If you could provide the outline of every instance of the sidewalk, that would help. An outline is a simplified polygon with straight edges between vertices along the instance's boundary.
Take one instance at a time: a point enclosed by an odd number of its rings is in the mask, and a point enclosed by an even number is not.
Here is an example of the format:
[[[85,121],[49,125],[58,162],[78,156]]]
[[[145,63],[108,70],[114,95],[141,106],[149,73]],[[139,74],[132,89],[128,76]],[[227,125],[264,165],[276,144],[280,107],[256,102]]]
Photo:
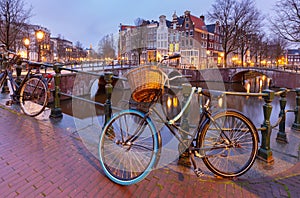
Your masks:
[[[37,119],[26,116],[14,109],[1,104],[0,105],[0,197],[13,197],[17,196],[24,197],[218,197],[300,197],[300,164],[298,160],[299,138],[300,132],[289,131],[288,136],[290,143],[286,145],[279,145],[272,141],[272,147],[274,151],[275,164],[267,165],[259,160],[256,160],[255,164],[247,174],[235,180],[220,179],[213,176],[207,171],[205,176],[198,178],[188,169],[174,164],[152,171],[148,177],[139,183],[131,186],[120,186],[113,183],[105,176],[95,155],[91,153],[85,141],[79,133],[80,129],[72,117],[66,115],[60,120],[49,119],[45,116]],[[98,141],[94,138],[91,138],[91,145]],[[86,128],[84,130],[87,134],[90,129]]]

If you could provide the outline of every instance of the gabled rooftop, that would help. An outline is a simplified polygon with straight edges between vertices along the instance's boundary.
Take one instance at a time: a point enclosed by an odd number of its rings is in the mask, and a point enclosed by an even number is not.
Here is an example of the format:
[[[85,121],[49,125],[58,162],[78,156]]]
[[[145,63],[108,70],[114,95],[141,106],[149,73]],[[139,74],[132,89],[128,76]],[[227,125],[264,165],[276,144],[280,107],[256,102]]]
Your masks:
[[[190,15],[192,22],[194,23],[195,29],[204,30],[202,31],[207,31],[207,29],[204,21],[202,21],[204,20],[200,18],[193,15]]]

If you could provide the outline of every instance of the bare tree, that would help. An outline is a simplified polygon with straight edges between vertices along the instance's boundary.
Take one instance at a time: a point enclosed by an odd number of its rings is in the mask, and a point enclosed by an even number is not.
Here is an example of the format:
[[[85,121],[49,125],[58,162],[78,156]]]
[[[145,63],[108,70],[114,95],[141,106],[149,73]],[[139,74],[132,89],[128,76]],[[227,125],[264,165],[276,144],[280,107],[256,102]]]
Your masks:
[[[25,4],[23,0],[0,0],[0,42],[6,45],[8,49],[13,49],[13,51],[16,47],[17,40],[23,30],[24,32],[28,21],[31,16],[32,6],[28,9],[25,8]]]
[[[261,15],[256,8],[253,0],[243,0],[239,1],[231,0],[216,0],[212,7],[212,11],[208,13],[209,19],[213,21],[219,21],[221,25],[223,35],[223,42],[222,42],[224,53],[224,62],[226,68],[227,64],[227,58],[230,53],[235,52],[240,48],[241,53],[242,57],[246,51],[246,45],[248,41],[248,37],[260,27]]]
[[[146,47],[147,35],[147,28],[145,23],[144,22],[141,26],[137,27],[132,30],[131,40],[131,46],[133,51],[136,52],[138,60],[138,64],[141,64],[141,56]]]
[[[264,57],[264,51],[266,43],[264,40],[265,38],[266,37],[264,32],[259,32],[252,35],[250,45],[250,49],[251,59],[254,60],[256,66],[261,66],[261,60],[266,57]]]
[[[275,16],[271,20],[272,27],[272,31],[276,34],[285,39],[292,42],[300,42],[300,1],[298,0],[278,0],[274,8],[275,12]]]
[[[288,44],[286,40],[276,35],[273,35],[271,38],[268,49],[269,54],[269,58],[273,64],[275,61],[275,63],[278,68],[279,64],[279,60],[284,56],[285,50]]]
[[[98,49],[101,58],[109,58],[114,59],[116,57],[116,53],[114,39],[113,34],[111,34],[103,37],[100,41],[98,45],[99,49],[99,51]]]
[[[83,49],[84,48],[82,43],[79,41],[78,40],[75,44],[75,47],[78,48]]]

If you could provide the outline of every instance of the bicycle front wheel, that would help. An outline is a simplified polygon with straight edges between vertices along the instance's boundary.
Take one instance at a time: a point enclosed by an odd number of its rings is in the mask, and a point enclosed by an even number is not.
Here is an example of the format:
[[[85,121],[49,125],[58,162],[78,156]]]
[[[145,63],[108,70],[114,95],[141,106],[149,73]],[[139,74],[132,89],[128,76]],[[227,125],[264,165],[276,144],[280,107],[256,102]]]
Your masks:
[[[153,124],[150,119],[141,112],[134,110],[124,110],[111,119],[104,128],[100,136],[99,151],[100,163],[107,177],[116,183],[123,185],[129,185],[134,184],[142,180],[149,174],[156,163],[157,157],[159,153],[159,137]]]
[[[48,102],[48,98],[47,89],[48,91],[47,85],[41,78],[35,77],[31,77],[33,78],[28,79],[22,87],[20,93],[20,104],[21,108],[25,114],[33,117],[39,115],[45,108]]]
[[[256,128],[249,119],[237,111],[229,110],[230,111],[221,112],[213,116],[213,120],[203,128],[203,130],[198,139],[197,143],[204,155],[203,161],[208,168],[210,170],[215,174],[222,177],[228,178],[240,176],[250,169],[253,164],[254,163],[258,148],[258,134]]]

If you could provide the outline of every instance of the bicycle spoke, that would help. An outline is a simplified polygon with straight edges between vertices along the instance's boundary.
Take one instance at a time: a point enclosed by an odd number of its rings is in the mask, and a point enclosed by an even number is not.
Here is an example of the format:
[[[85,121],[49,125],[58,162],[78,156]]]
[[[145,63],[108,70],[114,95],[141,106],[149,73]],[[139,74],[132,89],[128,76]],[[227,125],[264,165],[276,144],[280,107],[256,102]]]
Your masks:
[[[149,123],[147,125],[148,120],[143,118],[139,113],[128,111],[130,112],[125,111],[109,121],[100,138],[100,142],[99,149],[101,165],[106,172],[109,178],[120,184],[126,184],[129,182],[137,182],[147,175],[154,163],[155,159],[155,150],[158,146],[157,139],[154,138],[154,130]],[[114,134],[113,136],[109,134]]]
[[[217,114],[214,118],[214,122],[210,123],[207,127],[206,131],[202,133],[199,141],[202,148],[205,153],[203,160],[210,170],[219,175],[225,177],[231,177],[240,175],[246,172],[252,165],[254,161],[257,150],[257,135],[256,130],[252,123],[246,118],[240,114],[234,111],[229,111]]]
[[[39,78],[33,77],[29,79],[28,79],[22,87],[21,89],[20,96],[20,101],[21,107],[24,113],[30,116],[35,116],[39,114],[43,111],[46,106],[48,102],[47,88],[46,84]]]

